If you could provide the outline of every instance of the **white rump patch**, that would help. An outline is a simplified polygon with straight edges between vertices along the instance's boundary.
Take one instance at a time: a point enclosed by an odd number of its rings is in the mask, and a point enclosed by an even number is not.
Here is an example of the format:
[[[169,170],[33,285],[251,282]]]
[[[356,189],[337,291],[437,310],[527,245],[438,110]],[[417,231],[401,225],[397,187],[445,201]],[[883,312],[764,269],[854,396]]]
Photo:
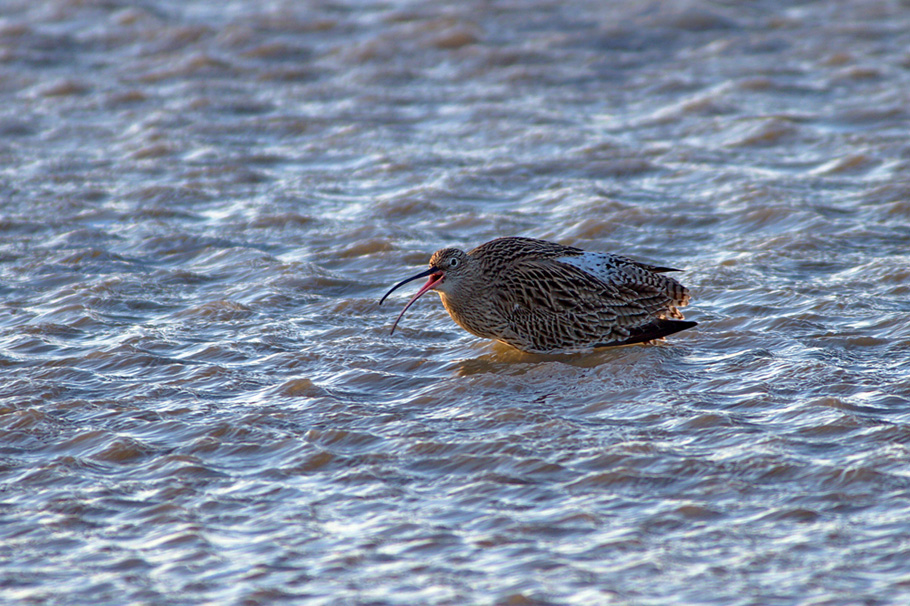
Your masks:
[[[561,257],[556,260],[575,267],[585,272],[594,276],[604,282],[609,283],[613,281],[618,273],[617,262],[613,256],[605,253],[590,252],[586,252],[580,255],[574,256]]]

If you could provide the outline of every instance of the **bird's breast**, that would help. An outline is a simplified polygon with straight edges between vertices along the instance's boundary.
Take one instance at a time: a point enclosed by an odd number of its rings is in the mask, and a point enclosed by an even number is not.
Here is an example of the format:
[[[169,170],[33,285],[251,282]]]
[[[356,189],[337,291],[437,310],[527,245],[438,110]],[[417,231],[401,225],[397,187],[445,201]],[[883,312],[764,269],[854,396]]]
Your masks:
[[[505,323],[498,310],[490,297],[481,294],[470,297],[460,297],[440,292],[440,295],[443,305],[454,321],[466,330],[478,336],[486,338],[497,338]]]

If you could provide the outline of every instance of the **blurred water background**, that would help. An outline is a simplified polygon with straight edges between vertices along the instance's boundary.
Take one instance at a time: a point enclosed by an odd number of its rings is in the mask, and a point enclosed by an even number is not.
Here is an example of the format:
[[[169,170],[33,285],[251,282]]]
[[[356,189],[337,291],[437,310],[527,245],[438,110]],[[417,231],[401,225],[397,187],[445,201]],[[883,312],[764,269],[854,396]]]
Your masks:
[[[910,4],[896,1],[580,1],[4,0],[0,9],[0,602],[11,604],[285,604],[901,604],[910,600]],[[686,316],[701,324],[662,343],[569,356],[531,356],[470,336],[451,322],[434,295],[419,301],[391,338],[388,331],[408,291],[379,308],[376,301],[392,283],[419,271],[442,246],[471,247],[503,234],[538,237],[680,268],[694,298]]]

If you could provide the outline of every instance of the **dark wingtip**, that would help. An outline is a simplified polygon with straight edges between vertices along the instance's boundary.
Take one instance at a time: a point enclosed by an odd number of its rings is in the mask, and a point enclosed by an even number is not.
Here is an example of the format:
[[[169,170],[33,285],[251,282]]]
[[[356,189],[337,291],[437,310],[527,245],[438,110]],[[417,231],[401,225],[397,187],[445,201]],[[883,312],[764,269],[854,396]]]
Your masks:
[[[693,321],[679,320],[660,319],[646,325],[631,330],[628,338],[623,341],[603,344],[603,346],[616,346],[640,343],[662,338],[675,333],[697,326],[698,323]]]

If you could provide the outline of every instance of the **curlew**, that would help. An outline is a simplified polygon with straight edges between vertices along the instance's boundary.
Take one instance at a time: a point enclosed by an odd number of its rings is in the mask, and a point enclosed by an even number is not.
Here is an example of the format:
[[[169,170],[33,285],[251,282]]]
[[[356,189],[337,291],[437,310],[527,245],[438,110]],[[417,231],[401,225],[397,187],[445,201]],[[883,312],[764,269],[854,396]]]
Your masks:
[[[476,336],[497,340],[529,353],[549,353],[648,342],[695,326],[697,322],[685,321],[679,309],[689,303],[689,290],[664,273],[678,270],[641,263],[619,255],[589,251],[546,241],[520,237],[506,237],[490,241],[466,253],[456,248],[444,248],[432,254],[428,269],[395,285],[380,299],[380,304],[395,290],[413,280],[428,276],[427,281],[405,306],[392,326],[392,332],[409,307],[426,292],[436,290],[445,308],[457,324]]]

